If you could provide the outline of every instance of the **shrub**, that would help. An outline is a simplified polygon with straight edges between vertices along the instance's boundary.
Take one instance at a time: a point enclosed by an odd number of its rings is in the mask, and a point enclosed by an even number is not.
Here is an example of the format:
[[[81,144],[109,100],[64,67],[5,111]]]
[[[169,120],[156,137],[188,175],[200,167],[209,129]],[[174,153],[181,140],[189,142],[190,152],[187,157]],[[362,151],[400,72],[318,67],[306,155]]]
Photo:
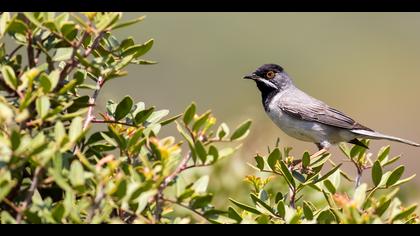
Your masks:
[[[198,116],[194,102],[181,114],[167,118],[169,110],[158,110],[141,102],[135,103],[129,95],[116,102],[108,100],[105,111],[96,111],[98,95],[107,82],[127,74],[124,69],[131,64],[145,65],[156,63],[142,58],[152,47],[153,39],[139,44],[131,37],[120,40],[113,36],[112,31],[142,21],[144,17],[120,23],[121,13],[87,13],[83,14],[23,13],[14,14],[2,13],[0,21],[0,37],[10,36],[16,44],[16,48],[7,54],[4,42],[0,46],[1,79],[0,110],[0,183],[1,223],[100,223],[104,222],[151,223],[185,222],[189,218],[179,218],[172,205],[178,205],[206,218],[217,218],[218,211],[211,205],[212,194],[207,192],[208,176],[203,176],[195,182],[182,185],[177,179],[181,173],[192,168],[211,165],[234,152],[237,147],[217,148],[219,142],[230,143],[245,137],[251,123],[247,120],[230,135],[228,126],[223,123],[214,131],[216,120],[210,111]],[[159,130],[173,123],[186,142],[178,141],[173,137],[159,137]],[[177,181],[176,194],[167,190]],[[88,132],[92,125],[98,126],[99,132]]]
[[[122,13],[1,13],[0,18],[0,169],[0,223],[185,223],[194,222],[217,223],[417,223],[418,219],[414,212],[417,206],[402,207],[396,195],[399,186],[412,178],[401,179],[404,169],[403,165],[386,172],[383,168],[397,161],[399,157],[389,158],[389,147],[382,148],[373,163],[365,148],[341,146],[343,153],[356,166],[358,177],[354,180],[332,161],[328,153],[312,157],[306,152],[299,161],[290,155],[290,148],[280,149],[278,145],[265,156],[256,155],[254,168],[268,177],[247,176],[246,180],[251,184],[251,205],[230,199],[232,206],[226,210],[216,209],[211,203],[214,195],[207,189],[210,179],[206,174],[187,183],[181,176],[184,172],[201,167],[210,166],[231,155],[240,147],[239,141],[249,133],[251,121],[245,121],[232,132],[223,121],[218,126],[210,110],[198,115],[195,103],[188,106],[183,113],[170,117],[167,109],[159,110],[126,96],[118,101],[108,100],[105,111],[98,110],[98,97],[102,89],[109,81],[127,75],[126,66],[131,65],[148,65],[156,63],[143,58],[153,45],[153,39],[138,44],[131,36],[121,40],[112,35],[115,30],[141,22],[143,17],[121,23]],[[170,125],[175,125],[182,141],[160,135],[160,131]],[[361,174],[371,168],[373,185],[361,184]],[[353,191],[342,186],[342,179],[356,182],[357,188]],[[179,208],[187,210],[190,214],[184,215]],[[313,199],[317,193],[324,199]],[[9,36],[7,48],[4,42]],[[352,192],[351,197],[345,192]]]
[[[259,172],[264,172],[269,174],[267,178],[263,178],[255,176],[247,176],[246,181],[250,183],[253,188],[250,195],[253,205],[249,205],[230,199],[234,207],[229,207],[229,217],[239,222],[252,223],[341,223],[359,224],[374,223],[418,223],[419,219],[415,212],[417,205],[403,207],[400,200],[396,196],[399,186],[413,179],[416,175],[401,179],[404,171],[404,166],[399,166],[390,171],[384,171],[385,167],[397,161],[401,156],[389,158],[390,146],[383,147],[373,159],[371,154],[365,148],[358,146],[349,147],[342,143],[339,147],[349,162],[353,163],[358,174],[355,180],[340,168],[342,164],[336,164],[331,159],[331,154],[326,153],[311,157],[306,151],[299,160],[290,155],[291,148],[285,148],[282,152],[278,146],[265,157],[259,155],[255,155],[256,166],[250,165]],[[279,177],[287,188],[280,192],[278,188],[265,190],[271,181],[278,181]],[[372,186],[361,182],[361,176],[366,169],[371,169]],[[354,191],[343,183],[343,179],[355,185]],[[326,169],[329,163],[330,168],[321,173],[322,169]],[[316,200],[315,196],[322,196],[320,200]],[[369,140],[364,140],[365,145],[369,144]]]

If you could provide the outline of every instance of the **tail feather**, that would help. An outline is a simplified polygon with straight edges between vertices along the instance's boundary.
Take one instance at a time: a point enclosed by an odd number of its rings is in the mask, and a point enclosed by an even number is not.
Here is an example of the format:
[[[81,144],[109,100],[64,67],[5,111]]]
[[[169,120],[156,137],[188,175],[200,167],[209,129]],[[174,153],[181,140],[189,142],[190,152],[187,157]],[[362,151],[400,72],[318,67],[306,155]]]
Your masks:
[[[353,133],[358,134],[365,138],[374,139],[384,139],[398,142],[406,144],[413,146],[420,147],[420,144],[419,144],[415,142],[397,137],[383,134],[374,131],[362,130],[352,130]]]

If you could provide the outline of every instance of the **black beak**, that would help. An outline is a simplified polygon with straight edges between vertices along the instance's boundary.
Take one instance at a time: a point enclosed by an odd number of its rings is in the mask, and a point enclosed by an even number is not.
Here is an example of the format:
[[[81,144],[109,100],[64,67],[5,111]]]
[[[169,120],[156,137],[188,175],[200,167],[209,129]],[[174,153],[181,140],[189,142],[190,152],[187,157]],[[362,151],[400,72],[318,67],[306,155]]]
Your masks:
[[[250,75],[247,75],[242,78],[245,79],[249,79],[254,80],[258,78],[258,76],[254,74]]]

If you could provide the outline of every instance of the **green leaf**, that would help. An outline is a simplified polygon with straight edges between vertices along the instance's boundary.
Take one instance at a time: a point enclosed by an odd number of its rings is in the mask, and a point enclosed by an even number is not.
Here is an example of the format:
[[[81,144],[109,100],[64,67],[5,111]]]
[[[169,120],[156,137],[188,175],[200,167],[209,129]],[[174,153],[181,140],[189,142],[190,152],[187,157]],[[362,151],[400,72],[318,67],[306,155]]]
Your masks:
[[[107,13],[102,16],[101,17],[99,21],[96,25],[98,31],[103,31],[110,27],[110,28],[122,17],[122,13],[118,13],[112,12],[114,13]]]
[[[307,152],[306,151],[303,155],[302,160],[302,165],[305,169],[306,168],[310,165],[310,160],[311,162],[310,158],[310,154]]]
[[[313,220],[314,216],[313,212],[311,208],[307,203],[308,202],[304,202],[303,205],[303,211],[304,215],[307,220]]]
[[[100,132],[100,134],[104,140],[105,140],[110,144],[113,146],[117,147],[119,146],[118,144],[113,138],[109,137],[106,133],[102,132]]]
[[[372,171],[371,176],[372,174],[372,180],[375,186],[378,186],[380,184],[382,177],[383,173],[381,165],[379,160],[375,161],[375,162],[372,167]]]
[[[71,183],[74,187],[83,186],[85,183],[83,166],[81,164],[78,160],[74,160],[71,164],[70,168],[69,177]]]
[[[183,122],[187,125],[191,122],[194,116],[196,111],[196,107],[195,103],[192,103],[185,111],[183,117]]]
[[[134,120],[137,125],[144,123],[150,116],[153,112],[155,108],[156,107],[150,107],[150,108],[143,110],[137,113]]]
[[[280,200],[277,205],[277,213],[280,217],[285,218],[286,212],[286,210],[284,202],[281,200]]]
[[[388,146],[390,145],[383,147],[379,150],[377,159],[380,163],[381,162],[387,158],[389,154],[390,150],[390,146]]]
[[[42,119],[46,117],[47,116],[50,109],[50,102],[47,96],[40,96],[36,101],[36,109],[38,114]]]
[[[416,175],[417,174],[413,174],[413,175],[409,177],[398,181],[391,186],[391,187],[395,187],[408,182],[412,180]]]
[[[21,137],[19,133],[19,131],[15,130],[13,130],[10,137],[11,145],[12,150],[15,151],[19,146],[21,142]]]
[[[178,115],[172,117],[164,120],[160,122],[161,123],[159,124],[163,126],[169,124],[176,120],[180,117],[182,116],[182,114],[178,114]]]
[[[367,184],[364,183],[360,185],[360,186],[356,188],[353,198],[354,203],[355,203],[357,208],[360,208],[363,204],[366,198],[366,196]]]
[[[251,127],[252,121],[250,120],[248,120],[238,126],[233,133],[230,138],[231,141],[235,140],[240,139],[246,136],[249,131],[250,125]]]
[[[69,128],[69,138],[71,142],[74,142],[78,140],[82,134],[83,130],[83,118],[79,117],[75,117],[72,121]]]
[[[228,217],[229,217],[237,221],[238,223],[242,221],[242,217],[240,215],[234,208],[230,207],[228,209]]]
[[[326,179],[331,175],[334,173],[341,167],[342,163],[341,163],[335,167],[320,178],[315,180],[314,183],[317,183],[322,181]]]
[[[55,61],[65,61],[71,59],[73,52],[73,48],[69,47],[65,48],[58,48],[52,60]]]
[[[385,162],[384,160],[383,163],[381,161],[382,166],[384,167],[389,165],[395,162],[401,158],[401,156],[397,156],[393,158],[392,159]]]
[[[39,81],[44,93],[47,93],[51,91],[51,87],[52,87],[51,83],[46,74],[41,74],[40,78],[39,76]]]
[[[305,183],[306,179],[302,174],[295,170],[292,171],[292,176],[297,180],[302,183]]]
[[[16,183],[16,181],[12,180],[8,180],[5,178],[0,181],[0,203],[7,196],[15,185]]]
[[[219,156],[219,152],[217,148],[215,146],[211,145],[209,148],[208,155],[212,156],[213,158],[212,163],[216,162],[218,160]]]
[[[18,86],[18,81],[15,74],[14,70],[9,66],[5,65],[1,67],[1,72],[3,76],[4,80],[8,87],[14,90],[16,90]]]
[[[417,208],[417,204],[414,204],[409,207],[408,207],[396,215],[392,218],[392,222],[396,221],[397,220],[402,220],[408,217],[415,212],[416,208]]]
[[[133,101],[130,96],[126,96],[117,106],[116,108],[114,117],[116,121],[120,120],[126,116],[131,110],[133,105]]]
[[[402,166],[397,167],[391,174],[387,180],[386,185],[387,189],[390,186],[395,184],[401,177],[404,171],[405,167],[401,165]]]
[[[210,194],[206,194],[208,195],[200,196],[193,197],[191,201],[190,202],[190,207],[194,209],[203,208],[208,206],[211,201],[213,196]]]
[[[323,181],[323,183],[326,188],[331,194],[335,194],[336,192],[336,188],[329,179],[327,179]]]
[[[150,123],[155,123],[162,119],[164,117],[168,115],[169,114],[169,110],[164,109],[162,110],[156,111],[154,112],[148,117],[147,122]]]
[[[113,30],[129,26],[133,24],[135,24],[142,21],[147,17],[145,16],[141,16],[137,18],[132,20],[127,21],[122,23],[116,24],[116,25],[112,27],[112,31]]]
[[[56,125],[55,123],[54,133],[54,137],[57,143],[60,144],[61,144],[64,139],[65,139],[67,135],[66,134],[65,128],[62,122],[61,121],[57,121]]]
[[[320,213],[317,218],[317,222],[321,224],[330,224],[332,222],[336,221],[334,214],[332,213],[330,209],[328,209],[321,212]]]
[[[204,164],[206,162],[207,154],[206,150],[203,145],[201,141],[197,140],[196,139],[195,146],[196,152],[199,158],[202,162]]]
[[[153,45],[153,39],[151,39],[149,40],[143,44],[139,45],[141,44],[133,45],[128,47],[122,52],[122,56],[124,57],[129,56],[129,55],[135,57],[133,58],[137,58],[145,54],[150,50]]]
[[[193,125],[192,129],[193,129],[194,132],[198,132],[198,131],[205,123],[209,117],[211,113],[211,111],[208,111],[206,112],[199,117],[198,118]]]
[[[28,20],[36,26],[42,28],[43,28],[42,23],[37,19],[35,15],[37,13],[30,12],[26,12],[24,13],[23,13]]]
[[[222,140],[225,136],[229,135],[230,131],[229,128],[226,123],[221,123],[221,124],[218,129],[216,133],[218,138],[220,139],[218,140]]]
[[[277,163],[281,160],[281,153],[279,149],[277,148],[275,148],[269,155],[267,159],[267,162],[270,168],[274,171],[276,171],[275,167]]]
[[[257,163],[257,167],[262,171],[264,169],[265,163],[263,157],[261,157],[261,156],[257,154],[255,157],[254,157]]]
[[[239,202],[231,198],[229,198],[230,201],[238,207],[244,210],[254,214],[258,214],[257,215],[261,214],[261,212],[254,208],[250,206]]]
[[[10,19],[10,13],[8,12],[4,12],[0,17],[0,38],[6,33]]]
[[[280,161],[281,172],[283,175],[289,186],[290,186],[294,189],[296,188],[296,184],[292,175],[290,171],[283,161]]]
[[[206,192],[209,181],[209,176],[207,175],[205,175],[203,176],[195,182],[191,188],[195,191],[195,193],[199,194],[204,193]]]
[[[276,215],[276,212],[266,203],[257,197],[255,194],[252,193],[250,194],[251,198],[254,202],[255,203],[259,205],[263,208],[265,209],[274,216]]]
[[[140,196],[136,199],[133,201],[138,202],[138,206],[136,210],[136,214],[140,214],[147,206],[148,205],[151,198],[156,195],[157,191],[156,189],[152,189],[152,190],[147,191],[140,194]]]

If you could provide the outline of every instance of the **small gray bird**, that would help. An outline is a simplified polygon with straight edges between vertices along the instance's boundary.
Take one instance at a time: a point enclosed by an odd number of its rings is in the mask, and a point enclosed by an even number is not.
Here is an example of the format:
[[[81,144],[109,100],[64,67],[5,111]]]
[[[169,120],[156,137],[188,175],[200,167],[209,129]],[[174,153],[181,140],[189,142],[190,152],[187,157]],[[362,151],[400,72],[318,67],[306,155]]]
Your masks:
[[[266,112],[273,122],[288,135],[299,140],[315,143],[321,152],[326,151],[332,145],[341,142],[346,142],[362,146],[366,146],[357,138],[378,139],[385,139],[399,142],[419,147],[420,144],[400,138],[379,133],[369,128],[358,123],[348,116],[343,113],[308,95],[294,86],[291,79],[281,66],[274,64],[265,64],[260,67],[253,73],[244,77],[244,79],[250,79],[255,81],[257,86],[261,93],[263,105]]]

